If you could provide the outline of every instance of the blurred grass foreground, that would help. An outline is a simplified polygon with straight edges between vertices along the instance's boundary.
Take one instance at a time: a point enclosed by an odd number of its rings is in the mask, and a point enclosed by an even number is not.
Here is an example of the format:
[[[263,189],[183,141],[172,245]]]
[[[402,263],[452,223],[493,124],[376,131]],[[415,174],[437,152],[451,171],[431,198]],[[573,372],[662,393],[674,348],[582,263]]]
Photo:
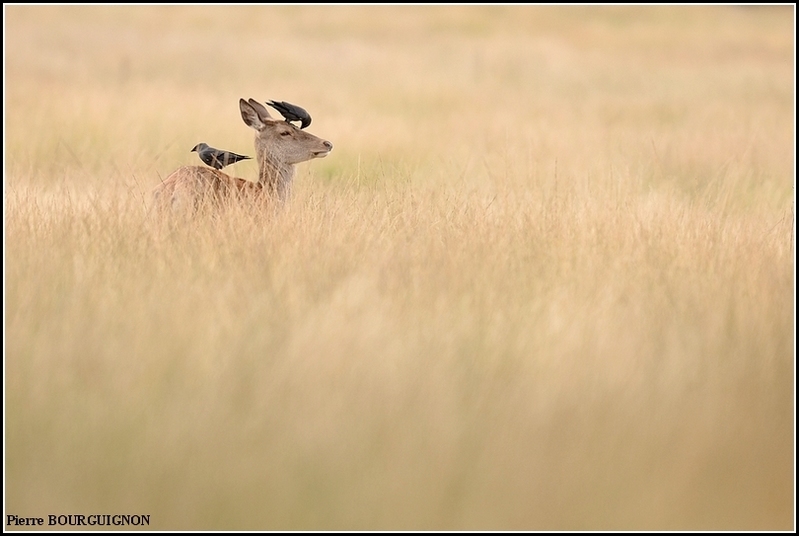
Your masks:
[[[5,6],[4,242],[5,246],[5,514],[26,517],[109,514],[150,515],[149,530],[458,530],[790,530],[794,528],[795,436],[795,7],[199,6]],[[183,223],[158,224],[149,215],[149,191],[179,165],[201,164],[190,148],[200,142],[254,157],[252,131],[243,124],[236,104],[241,97],[301,104],[314,116],[309,131],[334,143],[331,156],[299,165],[290,203],[261,213],[246,205]],[[258,164],[246,160],[225,171],[255,181]]]

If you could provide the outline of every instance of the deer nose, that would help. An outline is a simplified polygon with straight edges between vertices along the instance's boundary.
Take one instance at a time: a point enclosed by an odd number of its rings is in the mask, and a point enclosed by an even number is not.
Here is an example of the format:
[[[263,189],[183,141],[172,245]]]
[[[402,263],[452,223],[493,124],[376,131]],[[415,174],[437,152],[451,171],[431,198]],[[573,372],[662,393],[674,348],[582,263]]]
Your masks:
[[[332,150],[333,146],[334,145],[330,142],[325,140],[324,142],[323,140],[323,144],[328,150]]]

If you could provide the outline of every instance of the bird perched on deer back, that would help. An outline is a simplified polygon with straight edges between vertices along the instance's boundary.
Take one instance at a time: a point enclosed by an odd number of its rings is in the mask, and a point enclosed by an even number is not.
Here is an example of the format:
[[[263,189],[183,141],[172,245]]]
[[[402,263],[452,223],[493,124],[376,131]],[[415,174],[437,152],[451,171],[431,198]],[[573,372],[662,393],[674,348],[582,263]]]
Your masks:
[[[213,148],[204,143],[198,143],[190,152],[197,152],[202,161],[215,169],[220,170],[226,166],[251,157],[241,155],[234,153]]]
[[[300,121],[301,123],[300,129],[304,129],[311,124],[312,118],[307,111],[301,107],[284,101],[267,101],[267,104],[276,109],[284,117],[287,122]]]

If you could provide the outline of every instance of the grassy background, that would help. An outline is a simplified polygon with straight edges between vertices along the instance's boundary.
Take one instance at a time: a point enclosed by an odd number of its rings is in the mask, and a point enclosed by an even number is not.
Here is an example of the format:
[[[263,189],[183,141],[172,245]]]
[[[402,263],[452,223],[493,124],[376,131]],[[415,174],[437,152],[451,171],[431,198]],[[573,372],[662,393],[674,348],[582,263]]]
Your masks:
[[[5,506],[7,514],[151,514],[151,529],[790,529],[794,527],[795,163],[794,11],[792,7],[7,7],[5,11]],[[330,157],[299,165],[292,202],[277,213],[257,214],[246,206],[184,225],[156,225],[146,216],[149,190],[179,165],[199,163],[189,149],[200,141],[251,156],[253,136],[238,114],[239,97],[295,101],[312,112],[311,132],[334,142]],[[229,169],[254,181],[257,165],[248,160]]]

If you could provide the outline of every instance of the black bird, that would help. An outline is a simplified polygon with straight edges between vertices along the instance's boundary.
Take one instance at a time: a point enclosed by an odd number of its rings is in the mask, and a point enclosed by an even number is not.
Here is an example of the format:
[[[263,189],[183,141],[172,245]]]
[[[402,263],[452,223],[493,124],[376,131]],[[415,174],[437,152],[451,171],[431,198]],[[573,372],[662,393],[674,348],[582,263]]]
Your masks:
[[[190,152],[197,152],[201,160],[206,164],[218,170],[219,170],[228,165],[233,164],[241,160],[252,158],[250,157],[236,154],[231,152],[218,150],[203,143],[198,143]]]
[[[287,122],[297,121],[301,121],[301,129],[303,129],[310,125],[312,120],[311,117],[305,109],[296,105],[283,101],[268,101],[266,103],[276,109],[284,117]]]

